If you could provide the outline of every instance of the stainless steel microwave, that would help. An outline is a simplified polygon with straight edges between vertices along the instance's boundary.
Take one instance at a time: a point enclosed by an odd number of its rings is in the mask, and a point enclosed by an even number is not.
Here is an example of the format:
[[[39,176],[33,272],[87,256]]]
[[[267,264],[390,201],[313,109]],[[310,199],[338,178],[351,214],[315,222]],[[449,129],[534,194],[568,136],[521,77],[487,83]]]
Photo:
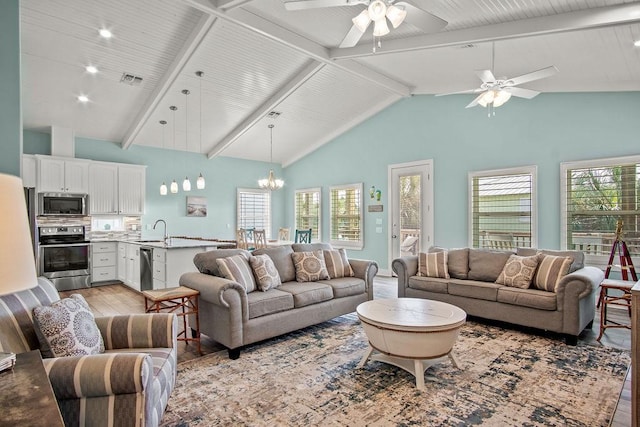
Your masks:
[[[52,215],[59,216],[85,216],[89,214],[88,209],[88,194],[56,193],[39,193],[38,198],[38,214],[42,216]]]

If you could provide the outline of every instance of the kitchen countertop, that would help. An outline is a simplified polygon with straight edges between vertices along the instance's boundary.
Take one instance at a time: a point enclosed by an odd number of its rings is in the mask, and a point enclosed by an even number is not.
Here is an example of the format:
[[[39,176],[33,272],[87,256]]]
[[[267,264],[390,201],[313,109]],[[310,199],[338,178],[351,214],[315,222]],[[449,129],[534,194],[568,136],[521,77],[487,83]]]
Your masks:
[[[236,246],[230,242],[203,239],[197,238],[171,237],[166,243],[162,240],[148,240],[144,239],[138,240],[127,240],[123,239],[105,240],[107,239],[92,240],[92,242],[103,242],[107,241],[128,243],[141,245],[142,246],[163,249],[177,249],[184,248],[207,247],[223,247]]]

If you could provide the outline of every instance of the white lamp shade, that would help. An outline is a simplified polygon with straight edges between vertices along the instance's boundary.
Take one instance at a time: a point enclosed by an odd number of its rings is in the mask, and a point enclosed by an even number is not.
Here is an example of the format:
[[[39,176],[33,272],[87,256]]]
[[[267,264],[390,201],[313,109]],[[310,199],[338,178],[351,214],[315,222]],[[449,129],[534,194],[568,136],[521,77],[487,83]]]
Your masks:
[[[393,28],[397,28],[404,20],[407,14],[406,10],[405,10],[393,5],[390,5],[387,11],[386,16],[392,24]]]
[[[478,101],[478,102],[481,106],[485,107],[489,104],[491,104],[494,100],[495,95],[495,91],[493,90],[488,90]]]
[[[368,9],[365,9],[359,14],[354,18],[352,20],[353,24],[357,27],[360,32],[364,33],[368,27],[371,22],[369,15]]]
[[[167,195],[167,187],[164,181],[160,187],[160,195]]]
[[[196,184],[197,189],[204,189],[205,187],[205,180],[201,173],[197,179]]]
[[[0,252],[0,271],[2,271],[2,280],[0,280],[0,295],[10,294],[32,288],[37,285],[37,276],[34,255],[23,187],[21,179],[11,175],[0,174],[0,243],[3,248]]]
[[[191,184],[189,179],[187,178],[189,177],[185,177],[185,178],[182,185],[184,191],[186,192],[191,191]]]
[[[375,36],[380,37],[389,34],[390,31],[388,27],[386,18],[383,16],[381,19],[374,21],[375,23],[373,34]]]
[[[178,191],[178,185],[176,181],[174,179],[170,185],[170,192],[174,194],[176,194]]]
[[[502,90],[498,91],[494,98],[493,102],[493,106],[495,107],[499,107],[505,103],[510,99],[511,95],[511,93],[505,90]]]
[[[387,6],[383,1],[379,0],[373,0],[368,7],[368,12],[370,19],[374,21],[378,21],[385,18],[387,10]]]

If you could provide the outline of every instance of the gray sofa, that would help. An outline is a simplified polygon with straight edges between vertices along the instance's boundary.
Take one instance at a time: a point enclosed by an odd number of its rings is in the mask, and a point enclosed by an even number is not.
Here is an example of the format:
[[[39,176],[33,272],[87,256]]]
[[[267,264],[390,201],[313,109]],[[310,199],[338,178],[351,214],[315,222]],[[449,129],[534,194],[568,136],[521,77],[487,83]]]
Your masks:
[[[448,271],[450,278],[443,278],[418,276],[418,256],[407,256],[396,259],[392,262],[392,267],[398,278],[398,297],[410,297],[430,299],[450,303],[463,309],[470,315],[559,333],[565,336],[568,344],[576,345],[579,334],[586,328],[591,328],[595,314],[596,296],[599,285],[604,277],[603,271],[594,267],[584,266],[584,253],[577,251],[539,251],[545,254],[559,256],[569,256],[573,260],[566,275],[558,281],[554,291],[550,291],[533,288],[519,288],[495,283],[512,252],[462,248],[448,251]],[[531,256],[536,254],[537,250],[529,248],[518,248],[516,254],[522,256]],[[430,248],[428,252],[440,252],[443,248]]]
[[[373,280],[379,268],[374,261],[348,259],[355,276],[300,283],[296,281],[296,273],[291,253],[318,250],[331,250],[331,245],[320,243],[310,244],[296,244],[256,250],[251,253],[241,249],[222,249],[209,251],[196,255],[194,262],[199,271],[182,274],[179,284],[199,291],[200,331],[228,348],[230,358],[235,359],[239,357],[241,347],[331,319],[354,311],[359,304],[373,298]],[[265,291],[257,290],[248,293],[240,284],[222,277],[216,259],[242,254],[246,256],[266,254],[272,259],[282,281],[279,287]]]

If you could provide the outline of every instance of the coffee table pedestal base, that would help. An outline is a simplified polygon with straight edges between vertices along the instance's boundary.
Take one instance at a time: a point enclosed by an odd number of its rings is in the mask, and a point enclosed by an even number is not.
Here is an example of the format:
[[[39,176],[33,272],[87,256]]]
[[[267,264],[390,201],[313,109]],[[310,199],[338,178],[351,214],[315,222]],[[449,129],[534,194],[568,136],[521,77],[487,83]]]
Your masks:
[[[357,366],[359,368],[363,368],[366,363],[369,359],[393,365],[403,369],[413,375],[416,379],[416,388],[422,391],[426,390],[425,383],[425,378],[424,374],[427,369],[436,364],[443,362],[447,357],[455,368],[460,369],[459,363],[452,351],[445,355],[434,358],[426,359],[412,359],[381,353],[371,354],[376,350],[369,344],[369,348]]]

